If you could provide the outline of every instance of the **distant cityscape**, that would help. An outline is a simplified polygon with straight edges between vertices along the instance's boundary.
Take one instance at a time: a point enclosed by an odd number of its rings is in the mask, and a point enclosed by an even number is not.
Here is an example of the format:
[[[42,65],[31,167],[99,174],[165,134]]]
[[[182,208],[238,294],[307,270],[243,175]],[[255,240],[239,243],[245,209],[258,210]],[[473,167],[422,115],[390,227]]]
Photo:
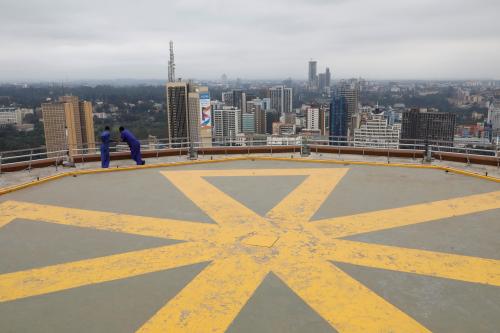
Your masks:
[[[313,60],[303,63],[308,80],[258,81],[231,80],[225,73],[217,80],[208,81],[186,80],[176,77],[174,47],[171,41],[167,84],[165,86],[145,85],[123,87],[51,84],[7,84],[0,86],[0,137],[9,135],[10,140],[3,140],[0,150],[31,148],[44,145],[48,152],[63,150],[93,150],[99,143],[94,139],[105,125],[130,127],[140,138],[149,142],[161,139],[168,144],[191,143],[208,147],[215,145],[245,146],[251,142],[276,145],[293,143],[308,139],[324,142],[331,145],[352,145],[356,147],[406,148],[417,142],[445,146],[476,147],[493,150],[499,144],[500,128],[500,81],[493,81],[413,82],[373,81],[357,78],[338,80],[329,65],[320,65],[324,70],[318,74],[318,62]],[[15,141],[15,136],[19,137],[19,146]]]

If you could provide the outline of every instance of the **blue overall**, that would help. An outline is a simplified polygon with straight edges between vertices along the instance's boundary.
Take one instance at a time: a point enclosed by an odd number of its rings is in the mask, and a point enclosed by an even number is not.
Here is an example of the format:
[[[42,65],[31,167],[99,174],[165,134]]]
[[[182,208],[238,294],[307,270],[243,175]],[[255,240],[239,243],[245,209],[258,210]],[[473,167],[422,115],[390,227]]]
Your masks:
[[[110,159],[110,132],[106,130],[105,131],[101,133],[101,148],[100,146],[101,154],[101,164],[102,168],[107,168],[109,167]]]
[[[129,130],[125,130],[121,132],[121,140],[127,143],[130,149],[131,153],[131,158],[135,161],[137,165],[143,165],[144,163],[141,156],[140,148],[140,143]]]

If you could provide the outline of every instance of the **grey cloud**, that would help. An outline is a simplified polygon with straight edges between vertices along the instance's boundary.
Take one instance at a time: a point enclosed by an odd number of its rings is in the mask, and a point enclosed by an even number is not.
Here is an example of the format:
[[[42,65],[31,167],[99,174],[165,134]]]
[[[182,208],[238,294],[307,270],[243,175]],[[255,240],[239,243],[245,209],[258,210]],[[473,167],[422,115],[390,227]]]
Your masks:
[[[443,78],[487,77],[500,78],[500,24],[497,18],[500,7],[500,2],[495,0],[466,1],[462,0],[276,0],[272,1],[186,0],[176,2],[167,0],[144,0],[140,2],[109,0],[89,0],[85,1],[65,0],[0,0],[0,46],[0,80],[33,79],[128,78],[165,78],[169,39],[175,40],[178,73],[184,77],[214,78],[226,73],[231,77],[266,78],[305,78],[306,64],[310,57],[318,60],[320,69],[330,65],[336,76],[362,76],[370,78]]]

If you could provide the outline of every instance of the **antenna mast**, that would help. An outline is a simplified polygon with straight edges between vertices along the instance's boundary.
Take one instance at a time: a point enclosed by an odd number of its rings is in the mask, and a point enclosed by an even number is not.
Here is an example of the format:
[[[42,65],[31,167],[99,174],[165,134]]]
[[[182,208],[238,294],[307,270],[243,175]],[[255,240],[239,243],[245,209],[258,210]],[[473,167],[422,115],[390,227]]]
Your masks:
[[[170,59],[168,63],[168,81],[171,82],[175,82],[175,66],[174,57],[173,42],[171,39],[170,44]]]

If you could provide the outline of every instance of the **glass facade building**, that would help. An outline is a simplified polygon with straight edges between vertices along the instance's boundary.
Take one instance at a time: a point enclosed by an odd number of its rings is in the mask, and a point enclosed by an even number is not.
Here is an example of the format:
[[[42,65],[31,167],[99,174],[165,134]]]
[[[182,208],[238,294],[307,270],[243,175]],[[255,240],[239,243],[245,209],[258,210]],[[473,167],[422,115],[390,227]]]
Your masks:
[[[339,94],[335,94],[330,105],[330,141],[345,141],[348,133],[348,109],[346,99],[345,97]]]

